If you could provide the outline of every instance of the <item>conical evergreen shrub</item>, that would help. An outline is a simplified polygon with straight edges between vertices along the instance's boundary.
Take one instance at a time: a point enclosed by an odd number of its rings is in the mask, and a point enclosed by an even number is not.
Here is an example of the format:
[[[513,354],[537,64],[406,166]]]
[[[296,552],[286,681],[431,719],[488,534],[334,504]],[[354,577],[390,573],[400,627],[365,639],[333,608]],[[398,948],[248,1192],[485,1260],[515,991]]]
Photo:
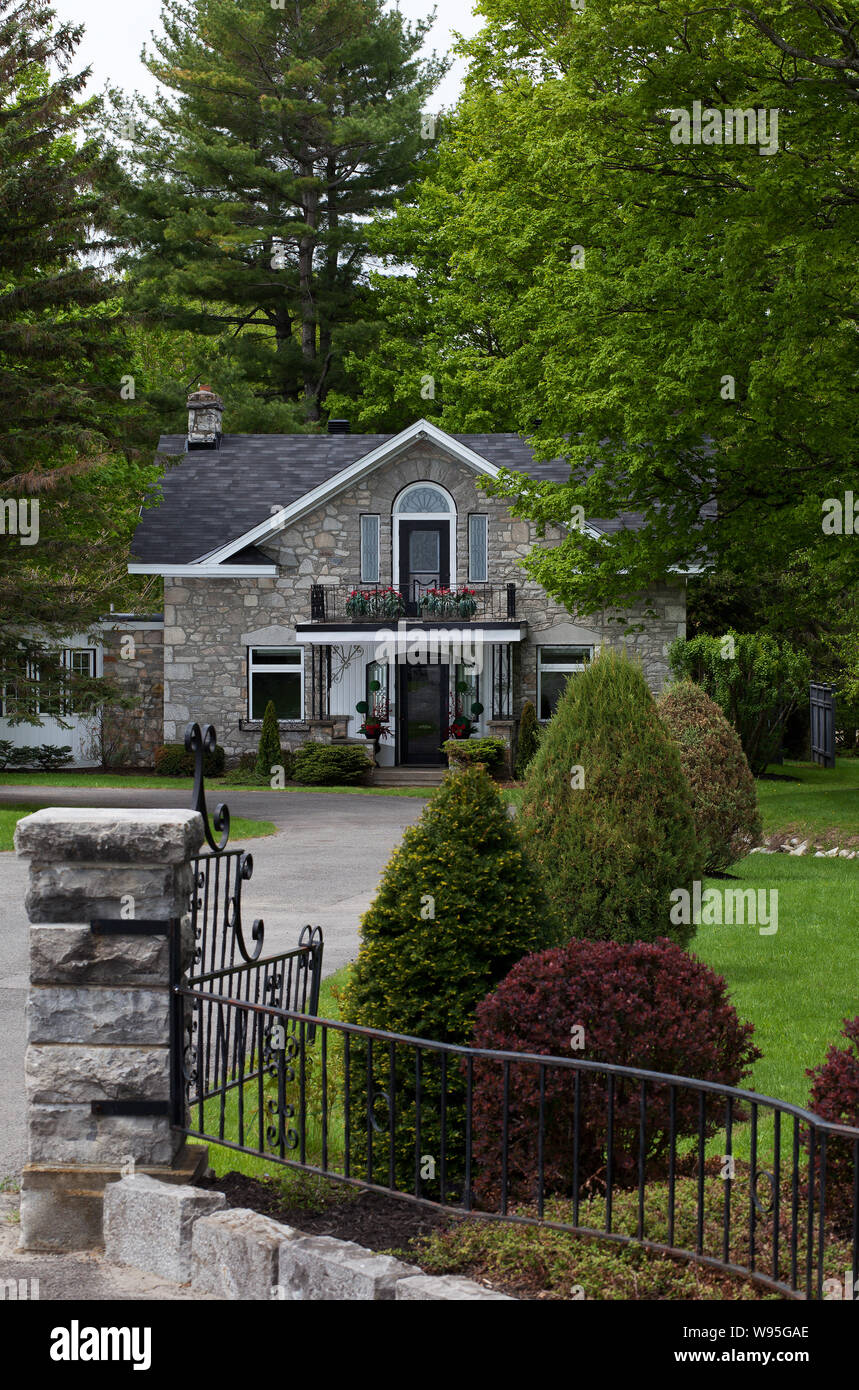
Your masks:
[[[409,827],[385,870],[376,898],[362,919],[362,941],[343,1000],[343,1019],[348,1022],[442,1042],[468,1044],[478,1004],[520,958],[557,937],[549,930],[546,901],[498,789],[482,766],[449,773],[414,827]],[[377,1041],[370,1060],[365,1040],[355,1034],[350,1040],[350,1154],[354,1174],[369,1174],[387,1183],[391,1157],[399,1184],[414,1189],[416,1174],[424,1167],[423,1196],[439,1195],[442,1159],[440,1114],[443,1094],[447,1121],[444,1160],[448,1196],[463,1174],[465,1079],[457,1059],[427,1050],[421,1053],[421,1105],[418,1131],[415,1052],[411,1047],[395,1046],[393,1073],[388,1045]],[[372,1158],[368,1158],[368,1079],[372,1078],[372,1112],[379,1128],[371,1127]],[[393,1146],[390,1142],[390,1108],[395,1115]]]
[[[528,775],[519,819],[526,849],[541,873],[553,915],[562,927],[564,938],[648,942],[664,936],[685,945],[695,927],[670,922],[671,890],[690,887],[702,871],[689,790],[677,750],[662,723],[639,666],[620,654],[608,650],[568,683],[542,739]]]
[[[757,804],[755,783],[738,735],[719,707],[701,687],[690,681],[682,681],[670,687],[658,701],[659,713],[679,751],[682,765],[691,791],[696,830],[706,872],[723,870],[743,856],[756,844],[761,832],[761,819]]]
[[[265,708],[255,768],[256,772],[270,779],[272,766],[283,766],[283,757],[280,743],[278,722],[274,702],[269,700]]]
[[[515,770],[515,779],[523,780],[539,746],[540,738],[540,727],[537,720],[535,706],[530,702],[526,702],[523,707],[518,730],[517,750]]]

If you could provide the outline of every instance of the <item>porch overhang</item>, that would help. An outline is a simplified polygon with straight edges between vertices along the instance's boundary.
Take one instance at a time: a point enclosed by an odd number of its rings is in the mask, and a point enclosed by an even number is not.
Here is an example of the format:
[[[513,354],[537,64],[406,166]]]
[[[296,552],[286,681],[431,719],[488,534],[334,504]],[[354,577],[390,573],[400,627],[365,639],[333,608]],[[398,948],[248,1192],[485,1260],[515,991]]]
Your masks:
[[[377,624],[297,624],[296,629],[296,644],[318,646],[349,644],[385,645],[396,650],[412,648],[417,645],[435,647],[489,645],[524,641],[527,634],[527,624],[519,621],[448,624],[441,622],[401,619],[395,625],[381,626]]]

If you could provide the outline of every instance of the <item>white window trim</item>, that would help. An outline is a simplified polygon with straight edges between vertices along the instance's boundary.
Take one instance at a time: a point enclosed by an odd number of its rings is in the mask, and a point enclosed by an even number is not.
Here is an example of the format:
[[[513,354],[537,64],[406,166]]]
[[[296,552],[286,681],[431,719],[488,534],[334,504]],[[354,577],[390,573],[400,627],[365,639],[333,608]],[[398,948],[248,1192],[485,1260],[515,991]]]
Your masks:
[[[455,501],[450,493],[440,485],[429,480],[415,480],[399,491],[392,505],[392,586],[399,592],[400,566],[400,523],[404,521],[437,521],[441,524],[446,519],[449,526],[450,588],[457,587],[457,514]],[[413,487],[421,485],[430,486],[448,499],[451,510],[447,513],[417,512],[399,512],[397,509],[399,498]]]
[[[253,679],[255,674],[300,674],[300,713],[294,720],[279,719],[278,724],[298,724],[304,722],[305,699],[305,674],[304,647],[298,644],[288,646],[284,644],[280,649],[296,650],[301,654],[299,663],[287,665],[283,663],[254,663],[253,658],[253,650],[267,650],[260,645],[247,647],[247,668],[248,678],[247,715],[249,723],[261,724],[262,720],[253,716]]]
[[[467,521],[468,575],[468,581],[475,583],[489,583],[489,577],[489,518],[487,513],[469,513]],[[475,519],[481,519],[484,523],[484,552],[486,572],[482,578],[475,577],[472,573],[471,523]]]
[[[542,676],[545,669],[548,673],[577,674],[582,672],[594,661],[595,646],[584,643],[561,643],[555,644],[555,648],[578,646],[590,651],[590,660],[581,662],[550,663],[544,669],[542,655],[544,649],[552,649],[552,644],[546,643],[537,647],[537,712],[538,722],[545,724],[548,720],[542,718],[540,713],[542,706]]]
[[[377,513],[360,513],[359,520],[359,561],[360,583],[377,584],[381,583],[381,516]],[[376,575],[372,577],[365,574],[364,521],[375,521],[376,539]]]

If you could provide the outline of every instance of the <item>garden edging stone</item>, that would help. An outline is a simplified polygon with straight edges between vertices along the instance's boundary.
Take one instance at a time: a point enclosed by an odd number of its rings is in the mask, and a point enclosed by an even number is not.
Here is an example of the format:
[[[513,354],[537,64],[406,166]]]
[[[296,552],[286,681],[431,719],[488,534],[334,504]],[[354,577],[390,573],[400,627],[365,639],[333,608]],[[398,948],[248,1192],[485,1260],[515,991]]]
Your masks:
[[[110,1184],[105,1196],[105,1255],[112,1261],[143,1269],[224,1299],[243,1301],[386,1301],[515,1299],[458,1276],[427,1276],[417,1267],[351,1242],[327,1236],[312,1236],[247,1208],[223,1209],[223,1193],[170,1183],[139,1174]]]

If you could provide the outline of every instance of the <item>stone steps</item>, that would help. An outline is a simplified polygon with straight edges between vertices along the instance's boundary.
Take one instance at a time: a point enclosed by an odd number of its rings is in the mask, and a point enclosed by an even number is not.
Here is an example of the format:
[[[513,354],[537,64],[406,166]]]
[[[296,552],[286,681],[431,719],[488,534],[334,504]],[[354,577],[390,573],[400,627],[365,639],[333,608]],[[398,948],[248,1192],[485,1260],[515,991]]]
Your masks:
[[[427,767],[399,766],[397,767],[377,767],[371,774],[370,785],[378,787],[431,787],[441,785],[446,771],[443,766],[433,766]]]

